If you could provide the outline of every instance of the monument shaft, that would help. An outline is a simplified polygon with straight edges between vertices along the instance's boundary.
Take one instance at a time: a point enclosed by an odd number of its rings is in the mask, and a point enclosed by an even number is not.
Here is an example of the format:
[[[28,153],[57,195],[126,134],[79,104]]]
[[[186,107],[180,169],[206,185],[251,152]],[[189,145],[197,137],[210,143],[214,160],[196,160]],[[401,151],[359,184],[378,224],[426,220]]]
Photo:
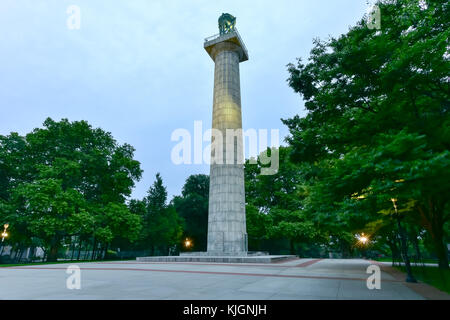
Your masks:
[[[239,67],[240,62],[248,60],[248,53],[242,40],[235,27],[236,18],[229,14],[225,13],[219,17],[219,35],[205,39],[204,48],[215,63],[212,130],[208,226],[207,252],[181,252],[180,256],[148,257],[137,258],[138,261],[161,262],[167,261],[174,262],[210,262],[233,263],[269,263],[295,257],[293,256],[283,256],[267,255],[267,253],[248,253],[248,244],[246,227],[243,140]]]
[[[236,30],[221,36],[214,40],[205,43],[205,48],[215,63],[213,109],[212,127],[213,131],[213,142],[211,158],[208,225],[208,238],[207,249],[209,255],[245,255],[247,251],[247,241],[245,207],[245,190],[244,181],[242,124],[241,105],[239,63],[248,59],[247,52]],[[217,137],[214,131],[220,133]]]

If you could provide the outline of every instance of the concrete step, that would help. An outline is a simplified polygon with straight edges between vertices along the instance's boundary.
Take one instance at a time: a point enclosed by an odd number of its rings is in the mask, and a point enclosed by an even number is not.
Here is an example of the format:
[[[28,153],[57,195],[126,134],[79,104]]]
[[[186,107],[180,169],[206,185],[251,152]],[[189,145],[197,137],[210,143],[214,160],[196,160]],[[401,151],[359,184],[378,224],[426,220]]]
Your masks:
[[[160,256],[142,257],[138,257],[135,259],[139,262],[199,262],[222,263],[273,263],[295,258],[297,256],[291,255],[265,255],[261,256]]]

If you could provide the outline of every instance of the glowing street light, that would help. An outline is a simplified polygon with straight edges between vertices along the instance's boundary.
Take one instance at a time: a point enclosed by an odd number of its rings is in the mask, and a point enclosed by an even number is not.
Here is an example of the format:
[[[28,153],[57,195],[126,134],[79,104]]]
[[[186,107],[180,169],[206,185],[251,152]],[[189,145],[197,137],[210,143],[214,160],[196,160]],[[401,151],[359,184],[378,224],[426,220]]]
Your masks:
[[[4,229],[2,235],[1,233],[2,237],[2,243],[7,236],[8,238],[7,228],[8,230],[9,224],[4,224]]]
[[[366,250],[368,249],[369,237],[370,236],[367,236],[363,233],[359,234],[361,235],[357,234],[354,236],[358,239],[357,244],[357,245],[361,251],[362,254],[365,259],[367,254]]]
[[[184,244],[187,249],[189,249],[192,245],[192,241],[188,238],[186,238]]]
[[[396,205],[397,199],[393,198],[391,198],[391,200],[393,204],[396,214],[398,214],[397,207],[397,203]]]
[[[360,236],[359,240],[364,246],[367,242],[368,244],[369,238],[364,235],[364,233],[362,233],[361,238]]]
[[[4,225],[4,229],[2,235],[1,233],[2,239],[1,244],[0,257],[2,256],[4,247],[3,243],[5,238],[8,237],[7,228],[8,230],[9,224],[7,223],[5,224]]]

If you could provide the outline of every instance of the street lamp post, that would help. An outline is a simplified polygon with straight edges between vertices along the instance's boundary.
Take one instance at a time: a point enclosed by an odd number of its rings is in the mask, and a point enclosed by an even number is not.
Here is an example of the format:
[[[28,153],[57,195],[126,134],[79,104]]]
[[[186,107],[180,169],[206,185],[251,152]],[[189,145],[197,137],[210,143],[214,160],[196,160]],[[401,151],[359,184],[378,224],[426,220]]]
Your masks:
[[[368,242],[368,239],[364,234],[363,232],[360,238],[360,242],[364,245]]]
[[[8,230],[9,224],[4,224],[4,229],[1,235],[2,237],[1,245],[0,258],[3,252],[4,245],[3,244],[5,238],[8,237],[7,228]]]
[[[188,238],[186,238],[184,242],[184,245],[186,249],[190,249],[192,246],[192,241]]]
[[[418,281],[413,276],[407,251],[407,244],[404,231],[402,226],[398,212],[397,205],[397,200],[395,199],[390,199],[393,203],[394,208],[397,222],[399,237],[400,235],[402,257],[405,264],[405,268],[407,273],[406,282],[410,282],[415,283]]]
[[[366,258],[367,258],[367,249],[366,245],[368,244],[369,240],[369,239],[363,232],[359,238],[359,241],[361,245],[361,247],[363,251],[363,257]]]

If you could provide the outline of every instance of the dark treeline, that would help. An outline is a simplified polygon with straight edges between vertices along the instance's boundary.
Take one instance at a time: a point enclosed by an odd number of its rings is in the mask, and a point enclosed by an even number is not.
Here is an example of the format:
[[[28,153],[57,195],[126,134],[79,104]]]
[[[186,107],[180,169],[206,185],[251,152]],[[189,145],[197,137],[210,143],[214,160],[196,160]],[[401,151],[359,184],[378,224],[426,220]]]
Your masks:
[[[112,239],[121,238],[131,241],[137,240],[142,227],[139,216],[130,212],[125,202],[126,198],[130,195],[135,181],[141,177],[142,171],[139,163],[133,159],[134,150],[129,144],[119,145],[110,134],[100,129],[93,129],[86,121],[72,122],[65,120],[57,122],[47,118],[43,128],[36,129],[23,137],[14,132],[7,136],[0,136],[0,221],[9,223],[9,236],[7,243],[13,246],[16,253],[15,258],[19,261],[25,248],[43,248],[47,261],[55,261],[63,248],[70,248],[74,259],[92,259],[105,256]]]
[[[304,98],[307,115],[283,120],[292,134],[287,138],[288,147],[281,150],[280,171],[277,176],[247,176],[249,206],[248,215],[260,223],[255,232],[256,240],[266,235],[284,235],[294,242],[309,244],[316,242],[326,246],[333,246],[345,256],[351,254],[356,245],[355,234],[370,235],[372,248],[407,258],[409,245],[413,247],[417,257],[421,257],[421,248],[438,258],[440,267],[448,269],[450,169],[450,150],[449,83],[450,57],[448,42],[450,31],[450,7],[448,1],[428,1],[421,5],[416,0],[378,1],[382,22],[379,30],[369,28],[363,19],[346,34],[325,41],[317,39],[306,63],[299,59],[297,63],[288,65],[290,87]]]

